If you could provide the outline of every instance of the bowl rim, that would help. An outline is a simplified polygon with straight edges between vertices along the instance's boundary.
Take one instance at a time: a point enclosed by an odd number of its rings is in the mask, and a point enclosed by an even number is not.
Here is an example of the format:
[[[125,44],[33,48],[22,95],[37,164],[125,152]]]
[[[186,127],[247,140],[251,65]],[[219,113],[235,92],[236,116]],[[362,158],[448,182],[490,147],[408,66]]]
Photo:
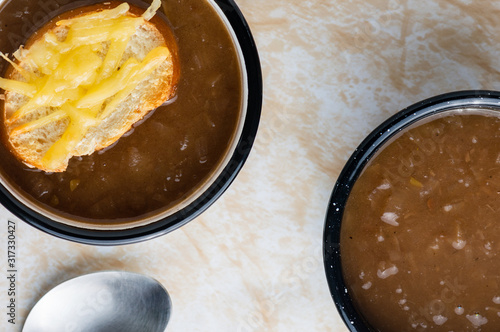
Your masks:
[[[465,90],[445,93],[420,101],[394,114],[377,127],[362,141],[349,158],[338,177],[331,194],[325,220],[323,236],[323,258],[325,272],[330,293],[340,315],[345,324],[351,332],[371,332],[375,330],[368,325],[360,313],[358,313],[351,299],[343,278],[341,266],[340,233],[344,209],[352,187],[368,162],[388,141],[402,130],[413,124],[430,116],[450,110],[468,107],[481,108],[500,108],[500,92],[488,90]]]
[[[256,45],[249,26],[240,10],[233,0],[210,0],[218,6],[231,26],[243,56],[242,63],[242,69],[246,71],[247,97],[246,109],[240,136],[236,138],[237,142],[227,163],[212,184],[198,197],[188,205],[170,215],[146,225],[130,228],[110,230],[105,230],[81,228],[57,222],[27,207],[11,194],[7,188],[0,184],[0,203],[8,210],[18,218],[32,226],[48,234],[74,242],[91,245],[120,245],[136,243],[152,239],[166,234],[186,224],[201,214],[221,196],[233,181],[243,166],[248,157],[256,137],[261,115],[263,92],[263,85],[260,61]]]

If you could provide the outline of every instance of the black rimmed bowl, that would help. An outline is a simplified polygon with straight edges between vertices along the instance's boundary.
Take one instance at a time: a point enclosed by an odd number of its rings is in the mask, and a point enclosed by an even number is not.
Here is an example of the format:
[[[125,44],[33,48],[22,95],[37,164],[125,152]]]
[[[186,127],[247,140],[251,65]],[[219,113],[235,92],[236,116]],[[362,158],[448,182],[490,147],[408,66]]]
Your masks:
[[[340,245],[340,238],[344,209],[353,186],[367,164],[384,145],[399,133],[409,127],[434,115],[449,111],[467,108],[500,110],[500,92],[480,90],[473,91],[461,91],[444,94],[419,102],[395,114],[379,126],[364,139],[351,156],[338,177],[331,196],[326,217],[323,240],[323,254],[325,271],[331,295],[339,313],[349,330],[353,332],[368,332],[375,331],[366,321],[355,306],[345,283],[342,271],[342,249]]]
[[[260,118],[262,102],[262,81],[261,70],[258,53],[249,27],[237,5],[231,0],[206,0],[218,14],[228,30],[231,36],[239,57],[243,89],[242,114],[236,136],[233,140],[229,149],[222,163],[201,190],[192,196],[187,203],[167,215],[163,215],[146,223],[142,223],[138,226],[129,226],[118,228],[106,229],[79,227],[78,225],[55,221],[52,217],[20,200],[5,184],[0,185],[0,203],[16,216],[34,227],[52,235],[71,241],[94,245],[111,245],[128,244],[148,240],[172,231],[184,225],[202,213],[222,195],[238,174],[245,162],[251,150],[257,131]],[[14,33],[8,35],[5,43],[16,44],[39,27],[35,21],[22,23],[22,12],[20,18],[10,17],[8,23],[19,21],[22,28]],[[50,2],[40,4],[38,21],[47,21],[48,11],[53,10],[68,4],[70,0],[54,0]],[[79,6],[87,5],[86,1],[81,1]],[[0,8],[7,2],[0,1]],[[104,2],[91,0],[92,3]],[[146,8],[149,2],[142,5]],[[38,16],[34,14],[33,21]]]

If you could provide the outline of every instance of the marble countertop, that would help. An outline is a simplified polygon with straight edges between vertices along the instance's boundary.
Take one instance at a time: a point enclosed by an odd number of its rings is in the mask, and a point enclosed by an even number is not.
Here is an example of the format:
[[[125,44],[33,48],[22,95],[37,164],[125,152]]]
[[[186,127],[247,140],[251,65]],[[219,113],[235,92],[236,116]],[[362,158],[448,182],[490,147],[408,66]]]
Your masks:
[[[444,0],[356,0],[346,1],[324,0],[236,0],[249,24],[260,53],[264,82],[264,100],[260,129],[254,147],[244,168],[226,193],[202,215],[178,230],[150,241],[132,245],[112,247],[96,247],[72,243],[49,236],[22,222],[17,222],[17,316],[15,325],[8,324],[6,315],[8,281],[4,274],[7,269],[7,212],[2,210],[3,228],[0,235],[0,331],[20,331],[30,309],[43,294],[61,282],[83,274],[105,270],[123,270],[145,274],[157,279],[169,290],[173,304],[173,311],[167,331],[347,331],[329,294],[322,261],[322,240],[324,220],[330,194],[336,179],[349,155],[366,135],[385,119],[399,110],[422,99],[453,90],[474,89],[500,89],[500,45],[497,31],[500,24],[500,1]]]

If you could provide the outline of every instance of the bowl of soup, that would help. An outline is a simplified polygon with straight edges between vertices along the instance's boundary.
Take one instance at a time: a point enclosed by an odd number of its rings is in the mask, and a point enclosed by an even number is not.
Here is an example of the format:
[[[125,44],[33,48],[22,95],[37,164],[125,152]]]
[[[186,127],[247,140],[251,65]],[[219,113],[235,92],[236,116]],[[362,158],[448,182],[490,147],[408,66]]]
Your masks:
[[[42,172],[24,165],[13,156],[6,144],[0,145],[0,203],[22,220],[49,234],[81,243],[106,245],[125,244],[146,240],[169,232],[185,224],[207,209],[228,187],[241,169],[250,152],[258,127],[262,101],[262,81],[258,53],[246,21],[233,1],[164,0],[158,16],[169,24],[177,43],[180,72],[175,98],[157,109],[137,124],[113,146],[87,156],[72,158],[66,171],[55,173]],[[0,49],[5,53],[12,53],[42,26],[62,13],[98,3],[103,1],[80,1],[54,0],[47,2],[30,1],[24,2],[1,1],[0,6],[3,38],[0,42]],[[137,0],[128,3],[146,9],[151,3]]]
[[[351,156],[338,178],[329,203],[324,232],[324,263],[330,291],[339,312],[350,331],[498,331],[500,324],[500,282],[498,275],[500,264],[496,254],[500,251],[500,228],[498,222],[500,214],[500,93],[493,91],[460,91],[437,96],[417,103],[394,115],[369,134]]]

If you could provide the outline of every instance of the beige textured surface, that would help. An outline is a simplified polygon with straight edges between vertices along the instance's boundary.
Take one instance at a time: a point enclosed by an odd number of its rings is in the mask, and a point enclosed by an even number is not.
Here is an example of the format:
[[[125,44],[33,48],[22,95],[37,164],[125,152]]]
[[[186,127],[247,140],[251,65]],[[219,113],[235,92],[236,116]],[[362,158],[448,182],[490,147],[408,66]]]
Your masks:
[[[346,331],[330,297],[322,267],[321,244],[325,211],[334,182],[348,156],[365,135],[386,118],[406,106],[433,95],[454,90],[483,88],[500,89],[500,45],[497,31],[500,24],[500,1],[442,0],[405,1],[361,0],[344,1],[298,0],[236,0],[253,31],[261,56],[265,88],[261,126],[255,146],[245,167],[228,191],[203,215],[179,230],[149,242],[123,247],[99,248],[75,244],[50,237],[23,223],[18,222],[18,324],[13,328],[8,326],[5,313],[7,304],[6,257],[7,226],[2,226],[0,241],[0,329],[19,331],[29,310],[44,293],[62,281],[88,272],[115,269],[144,273],[160,280],[171,294],[174,308],[168,331]]]

